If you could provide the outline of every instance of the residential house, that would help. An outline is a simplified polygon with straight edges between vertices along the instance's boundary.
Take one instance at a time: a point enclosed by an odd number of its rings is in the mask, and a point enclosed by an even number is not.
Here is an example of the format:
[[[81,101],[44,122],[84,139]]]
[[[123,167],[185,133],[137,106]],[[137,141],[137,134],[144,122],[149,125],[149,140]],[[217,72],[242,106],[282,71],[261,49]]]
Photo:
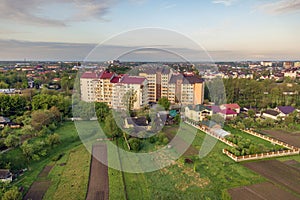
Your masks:
[[[218,114],[222,116],[225,120],[228,120],[232,119],[236,117],[238,113],[235,111],[229,108],[225,108],[227,109],[221,109],[221,110]]]
[[[279,116],[280,112],[279,112],[275,110],[268,109],[268,110],[263,111],[261,117],[266,118],[270,118],[274,120],[277,120]]]
[[[229,109],[234,111],[239,114],[241,110],[240,106],[238,104],[234,103],[232,104],[224,104],[220,106],[221,111],[222,110]]]
[[[279,106],[275,108],[275,111],[279,112],[279,116],[281,117],[285,117],[287,116],[296,110],[293,106]]]
[[[0,127],[4,127],[4,126],[9,124],[10,123],[10,119],[6,117],[0,116]]]
[[[11,182],[12,180],[12,173],[7,169],[0,169],[0,181],[3,182]]]
[[[213,112],[211,108],[200,104],[194,106],[192,105],[186,106],[185,109],[185,114],[184,112],[185,117],[192,120],[197,122],[202,121],[209,116],[213,116],[212,115]]]
[[[148,121],[147,121],[146,117],[127,117],[126,119],[125,117],[124,124],[124,128],[134,128],[136,133],[140,131],[146,131],[151,129],[151,126],[150,126]]]

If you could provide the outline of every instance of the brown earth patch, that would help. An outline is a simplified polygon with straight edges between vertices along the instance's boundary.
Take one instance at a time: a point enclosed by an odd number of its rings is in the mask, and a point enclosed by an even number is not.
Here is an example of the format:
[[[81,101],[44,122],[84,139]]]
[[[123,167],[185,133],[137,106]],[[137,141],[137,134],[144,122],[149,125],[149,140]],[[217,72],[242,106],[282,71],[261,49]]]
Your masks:
[[[42,170],[38,176],[39,177],[47,177],[49,173],[53,167],[54,166],[45,166],[43,170]]]
[[[272,183],[268,182],[264,182],[264,183],[257,184],[249,186],[245,186],[231,189],[228,191],[232,198],[232,200],[281,200],[286,199],[291,200],[295,200],[299,199],[298,197],[276,186]]]
[[[264,133],[274,138],[289,144],[300,148],[300,134],[298,133],[292,133],[280,130],[263,130],[262,133]]]
[[[107,162],[107,148],[106,144],[95,144],[94,146],[93,144],[92,155],[93,155],[91,163],[89,180],[87,196],[86,200],[96,200],[94,199],[101,200],[108,200],[109,198],[109,188],[108,171],[108,167],[96,159],[96,158],[100,158],[102,160],[106,160],[106,164]]]
[[[31,186],[27,193],[23,199],[24,200],[41,200],[46,192],[50,186],[51,185],[51,181],[35,181]]]
[[[255,172],[256,172],[269,179],[273,182],[283,186],[299,194],[300,196],[300,174],[299,170],[296,169],[279,161],[275,160],[266,160],[268,161],[263,161],[253,162],[242,164],[245,166]]]

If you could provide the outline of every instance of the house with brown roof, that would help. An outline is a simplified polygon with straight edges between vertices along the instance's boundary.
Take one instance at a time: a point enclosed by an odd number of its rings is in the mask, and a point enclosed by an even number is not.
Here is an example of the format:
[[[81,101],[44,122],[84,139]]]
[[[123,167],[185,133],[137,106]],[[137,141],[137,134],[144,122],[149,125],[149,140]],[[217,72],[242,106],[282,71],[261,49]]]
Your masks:
[[[264,118],[270,118],[274,120],[277,120],[280,115],[279,114],[281,113],[275,110],[269,109],[267,110],[263,111],[261,117]]]

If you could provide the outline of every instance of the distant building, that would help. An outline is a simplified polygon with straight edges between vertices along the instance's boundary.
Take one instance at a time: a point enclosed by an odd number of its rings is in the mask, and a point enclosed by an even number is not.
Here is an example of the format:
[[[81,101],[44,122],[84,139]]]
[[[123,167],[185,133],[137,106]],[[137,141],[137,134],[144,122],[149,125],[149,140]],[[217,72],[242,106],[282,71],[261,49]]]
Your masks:
[[[286,71],[288,72],[284,72],[284,77],[290,77],[292,79],[296,79],[297,75],[297,71]]]
[[[289,61],[285,61],[284,63],[283,61],[283,66],[285,69],[289,69],[292,68],[294,63]]]
[[[265,67],[271,67],[273,64],[273,62],[269,61],[261,61],[261,63],[260,64]]]
[[[294,68],[300,68],[300,62],[296,61],[298,62],[294,62]]]

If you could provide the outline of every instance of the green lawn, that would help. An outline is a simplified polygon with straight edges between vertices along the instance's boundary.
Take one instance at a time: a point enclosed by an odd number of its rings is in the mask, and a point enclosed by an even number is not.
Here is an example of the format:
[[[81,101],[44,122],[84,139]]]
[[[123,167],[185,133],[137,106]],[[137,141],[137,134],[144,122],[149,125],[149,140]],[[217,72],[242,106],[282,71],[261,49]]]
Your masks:
[[[64,155],[60,160],[56,162],[53,168],[47,177],[51,180],[51,185],[45,194],[44,199],[49,200],[54,199],[52,200],[57,200],[61,199],[62,200],[67,199],[71,200],[80,199],[84,199],[85,197],[88,185],[88,181],[90,165],[91,155],[82,144],[80,146],[73,149]]]

